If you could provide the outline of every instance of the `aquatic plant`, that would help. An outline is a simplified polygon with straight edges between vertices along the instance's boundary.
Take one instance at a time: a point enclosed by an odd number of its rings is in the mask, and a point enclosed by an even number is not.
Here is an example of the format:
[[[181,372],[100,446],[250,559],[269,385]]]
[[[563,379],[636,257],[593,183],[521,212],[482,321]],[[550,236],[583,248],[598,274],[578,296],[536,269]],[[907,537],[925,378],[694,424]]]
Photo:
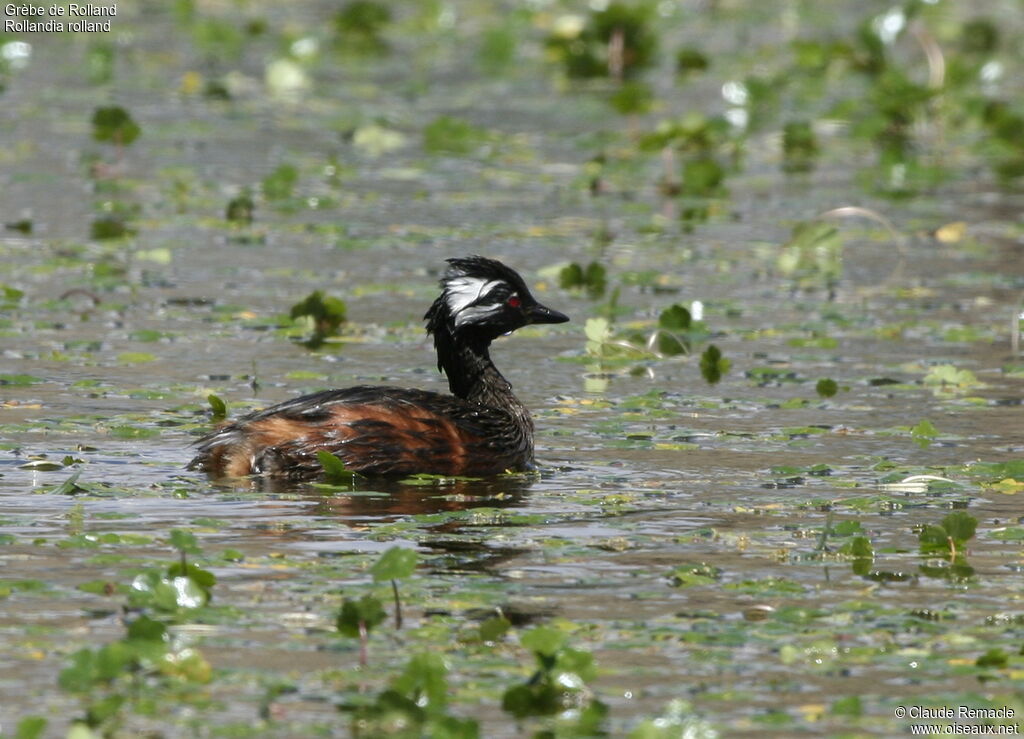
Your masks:
[[[418,563],[419,558],[415,550],[401,547],[391,547],[383,553],[370,569],[374,582],[390,581],[392,587],[395,611],[395,629],[401,629],[403,621],[398,585],[398,581],[407,578],[413,574]]]
[[[586,19],[566,18],[547,39],[546,44],[550,52],[561,61],[567,75],[572,78],[610,77],[619,81],[636,76],[657,62],[658,38],[653,26],[654,22],[653,6],[645,2],[631,4],[615,1],[601,9],[592,11]]]
[[[112,143],[117,149],[120,157],[121,150],[134,142],[141,134],[141,128],[134,120],[128,111],[118,105],[95,108],[92,118],[92,126],[93,138],[98,141]]]
[[[438,154],[445,154],[466,155],[474,152],[489,140],[488,132],[461,119],[450,116],[440,116],[423,128],[424,148],[427,152]]]
[[[299,175],[298,169],[293,165],[285,163],[277,167],[262,180],[261,191],[268,200],[277,201],[283,201],[292,197]]]
[[[663,178],[659,185],[663,193],[670,196],[682,196],[690,203],[698,203],[703,199],[727,195],[724,183],[729,173],[737,168],[742,150],[742,137],[723,116],[707,116],[698,112],[690,112],[679,118],[660,121],[654,130],[641,136],[638,143],[640,151],[660,153],[663,166]]]
[[[383,54],[389,50],[389,46],[382,34],[393,18],[389,6],[375,0],[349,0],[334,16],[334,29],[337,35],[338,46],[343,51],[361,54]]]
[[[434,653],[421,653],[412,656],[401,673],[391,681],[390,686],[368,701],[343,704],[339,709],[351,714],[351,733],[356,737],[399,736],[444,737],[448,739],[476,739],[479,735],[479,729],[476,721],[451,715],[448,710],[449,700],[448,665],[442,656]]]
[[[326,295],[323,291],[315,290],[302,300],[292,306],[289,312],[289,317],[294,321],[300,321],[307,325],[310,335],[306,340],[306,344],[314,348],[322,344],[325,339],[336,334],[340,325],[346,321],[347,307],[344,301],[339,298]]]
[[[225,218],[228,222],[247,225],[252,223],[254,215],[255,206],[251,193],[247,190],[241,193],[230,200],[225,210]],[[266,192],[266,186],[263,191]]]
[[[129,591],[129,603],[137,611],[126,626],[126,634],[120,639],[96,648],[83,648],[70,655],[70,665],[59,674],[59,685],[64,690],[78,695],[84,707],[83,715],[74,722],[88,731],[84,736],[110,735],[117,733],[128,711],[151,706],[158,696],[161,704],[173,699],[188,702],[196,687],[210,682],[213,677],[211,666],[197,649],[179,644],[168,629],[170,624],[186,621],[209,601],[216,579],[213,574],[189,562],[187,557],[201,552],[192,532],[176,530],[171,532],[170,543],[178,551],[179,559],[164,570],[147,570],[135,577]]]
[[[553,716],[570,725],[575,734],[592,735],[599,733],[608,711],[608,707],[594,696],[587,684],[596,677],[596,667],[591,653],[568,646],[566,634],[550,627],[538,627],[521,634],[520,644],[532,653],[537,668],[527,680],[506,690],[501,698],[502,709],[518,719],[533,717]]]
[[[783,127],[783,171],[790,173],[807,172],[813,169],[819,153],[819,146],[811,123],[807,121],[791,121]]]
[[[603,296],[607,286],[607,272],[604,266],[598,262],[592,261],[584,267],[578,263],[573,262],[563,267],[558,274],[559,284],[564,289],[578,289],[584,291],[591,300]]]

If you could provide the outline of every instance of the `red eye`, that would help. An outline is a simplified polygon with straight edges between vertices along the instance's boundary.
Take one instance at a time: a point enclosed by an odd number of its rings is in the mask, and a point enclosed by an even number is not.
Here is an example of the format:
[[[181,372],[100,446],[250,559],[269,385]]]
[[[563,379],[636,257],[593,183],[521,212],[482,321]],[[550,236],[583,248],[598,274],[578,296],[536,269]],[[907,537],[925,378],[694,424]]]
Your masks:
[[[507,303],[511,308],[517,308],[521,306],[521,301],[519,297],[515,295],[508,298]]]

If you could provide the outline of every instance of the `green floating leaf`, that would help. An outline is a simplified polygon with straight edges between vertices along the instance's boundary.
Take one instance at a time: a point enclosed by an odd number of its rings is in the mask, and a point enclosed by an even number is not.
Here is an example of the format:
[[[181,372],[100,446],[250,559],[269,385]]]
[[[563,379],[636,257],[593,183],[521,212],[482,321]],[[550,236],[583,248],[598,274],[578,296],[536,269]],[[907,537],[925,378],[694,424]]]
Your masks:
[[[869,559],[874,559],[874,550],[869,538],[861,535],[853,536],[850,541],[845,543],[840,547],[839,552],[854,558]]]
[[[109,427],[107,430],[111,437],[118,439],[144,439],[156,437],[160,433],[157,429],[124,425],[115,425]]]
[[[975,536],[978,521],[975,517],[963,511],[954,511],[944,517],[942,521],[942,526],[953,540],[959,544],[966,542]]]
[[[926,554],[939,553],[943,554],[950,553],[954,548],[958,550],[963,548],[967,541],[973,538],[976,532],[977,524],[977,519],[964,511],[954,511],[944,517],[940,525],[925,525],[919,532],[920,551]]]
[[[663,331],[659,331],[657,335],[657,349],[660,354],[664,356],[676,356],[689,353],[690,343],[680,339],[674,334]]]
[[[502,697],[502,710],[519,719],[534,716],[552,715],[562,709],[562,692],[548,683],[537,683],[535,684],[520,684],[506,690]]]
[[[43,382],[42,378],[26,374],[0,374],[0,386],[8,385],[17,386],[26,386]]]
[[[432,153],[441,153],[461,155],[470,154],[480,147],[488,138],[487,132],[461,119],[448,116],[440,116],[425,127],[423,132],[425,150]]]
[[[709,68],[710,62],[707,56],[699,50],[688,47],[684,47],[679,49],[676,53],[676,71],[681,76],[686,76],[705,71]]]
[[[566,635],[562,632],[549,627],[537,627],[523,634],[520,639],[521,644],[527,649],[544,656],[552,656],[565,645]]]
[[[819,396],[823,398],[829,398],[835,396],[838,391],[838,386],[834,379],[825,378],[818,381],[816,385],[816,391]]]
[[[683,565],[672,570],[668,575],[673,586],[682,588],[712,584],[719,579],[721,572],[718,568],[702,563],[698,565]]]
[[[4,284],[0,284],[0,294],[2,296],[5,307],[15,307],[24,298],[24,292],[21,290],[12,286]],[[11,227],[9,223],[7,227]]]
[[[924,419],[910,429],[911,435],[917,445],[922,448],[926,448],[930,446],[934,439],[938,437],[939,433],[935,426],[928,419]]]
[[[150,607],[170,613],[193,610],[205,606],[209,599],[209,590],[189,576],[165,576],[158,572],[149,571],[136,576],[132,582],[128,600],[135,607]]]
[[[173,529],[170,533],[170,544],[181,553],[196,555],[201,554],[201,549],[194,534],[188,531],[179,529]]]
[[[832,703],[829,712],[833,715],[847,717],[858,717],[863,715],[863,704],[860,696],[856,695],[852,695],[838,699]]]
[[[691,196],[713,196],[722,193],[722,185],[726,176],[726,170],[713,156],[701,156],[687,160],[682,166],[682,193]]]
[[[92,116],[93,138],[98,141],[111,142],[118,146],[128,146],[141,135],[141,129],[126,110],[120,106],[98,107]]]
[[[336,627],[342,635],[358,639],[360,630],[360,623],[364,624],[365,630],[368,632],[385,620],[386,614],[379,599],[370,594],[362,596],[359,600],[345,599],[336,620]]]
[[[117,355],[118,363],[127,364],[137,364],[155,361],[157,357],[151,353],[141,352],[125,352]]]
[[[1008,541],[1024,542],[1024,527],[1018,526],[1002,528],[992,531],[988,534],[989,537],[997,540]]]
[[[415,654],[399,676],[369,704],[363,703],[352,708],[353,735],[364,736],[428,737],[440,739],[479,739],[479,726],[472,719],[462,719],[446,714],[449,690],[447,678],[448,667],[440,653]]]
[[[1000,669],[1006,668],[1009,663],[1009,656],[1006,652],[999,648],[993,648],[977,658],[975,664],[979,667],[990,667]]]
[[[938,365],[930,369],[923,381],[925,385],[948,390],[966,390],[981,384],[974,373],[968,370],[959,369],[952,365]]]
[[[574,262],[562,268],[559,274],[559,282],[561,287],[565,289],[584,289],[590,298],[597,298],[604,294],[607,284],[607,275],[605,267],[597,262],[591,262],[586,267]]]
[[[254,217],[255,205],[252,197],[248,192],[244,192],[229,201],[225,213],[225,219],[232,223],[247,224],[251,224]]]
[[[814,168],[814,164],[819,152],[818,142],[811,123],[806,121],[792,121],[785,125],[783,131],[783,170],[790,173],[810,171]]]
[[[220,421],[225,419],[227,415],[227,406],[225,401],[215,394],[211,394],[206,397],[211,409],[211,416],[214,421]]]
[[[1000,480],[1008,478],[1020,481],[1024,480],[1024,459],[1018,459],[1005,462],[991,463],[979,462],[967,466],[964,471],[973,477],[988,480]]]
[[[619,86],[609,97],[609,103],[614,110],[622,115],[641,115],[650,111],[655,101],[655,95],[650,86],[641,82],[631,81]]]
[[[47,719],[39,716],[31,716],[21,719],[15,728],[14,739],[39,739],[43,737],[48,723]]]
[[[73,495],[84,492],[88,492],[86,488],[78,485],[77,481],[82,471],[78,470],[67,479],[53,489],[52,493],[56,495]]]
[[[608,345],[613,336],[610,322],[607,318],[599,317],[587,319],[584,325],[584,332],[587,338],[586,345],[586,350],[589,355],[597,357],[602,357],[609,353],[609,349]]]
[[[918,532],[920,548],[922,553],[948,552],[950,548],[947,531],[942,526],[926,525]]]
[[[518,29],[497,25],[482,32],[478,56],[481,66],[486,73],[492,75],[499,75],[511,68],[516,56],[516,52],[519,41]]]
[[[832,285],[842,274],[842,259],[843,235],[834,225],[820,221],[807,221],[799,223],[793,227],[791,239],[781,247],[776,262],[777,267],[782,274],[801,283],[813,284],[819,281]]]
[[[74,653],[71,658],[72,665],[60,672],[58,682],[61,688],[69,692],[78,693],[89,693],[95,686],[109,683],[138,663],[138,653],[132,646],[123,641],[117,641],[95,650],[84,648]]]
[[[344,462],[332,453],[320,450],[315,453],[324,473],[324,478],[328,483],[341,484],[350,483],[356,474],[347,468]]]
[[[727,372],[731,366],[731,361],[723,357],[720,350],[714,345],[710,345],[701,355],[700,366],[701,374],[708,383],[715,384],[720,381]]]
[[[299,178],[299,171],[295,166],[288,164],[281,164],[262,180],[262,191],[267,200],[284,200],[292,197],[294,188]]]
[[[211,572],[191,563],[187,563],[183,565],[179,562],[172,565],[168,568],[167,573],[170,578],[186,577],[205,592],[207,602],[212,596],[212,588],[216,582],[216,576]]]
[[[162,622],[152,619],[144,614],[129,623],[127,631],[127,639],[131,640],[148,641],[161,643],[165,643],[169,641],[168,631],[166,625]]]
[[[680,304],[674,304],[662,311],[659,316],[658,323],[659,327],[671,331],[685,331],[691,328],[692,320],[692,316],[689,310]]]
[[[434,653],[416,654],[410,659],[402,673],[392,684],[393,689],[406,696],[415,696],[417,705],[429,713],[443,710],[448,703],[448,687],[447,678],[448,668],[442,655]]]
[[[136,230],[130,226],[124,217],[116,215],[98,217],[93,220],[90,226],[90,235],[92,239],[99,240],[109,240],[122,238],[135,235]]]
[[[482,642],[493,642],[499,640],[508,632],[511,627],[511,623],[505,616],[494,616],[482,622],[479,627],[479,635]]]
[[[562,61],[567,75],[572,78],[584,78],[605,77],[618,75],[628,79],[635,76],[655,63],[657,59],[658,37],[654,27],[655,19],[651,4],[612,2],[592,12],[583,27],[557,31],[546,40],[547,49]],[[609,48],[614,45],[622,50],[615,60],[609,57]]]
[[[391,10],[386,4],[372,0],[351,0],[334,16],[334,27],[340,38],[340,42],[345,50],[368,54],[380,54],[387,51],[388,45],[381,35],[385,28],[391,21]]]
[[[384,582],[390,580],[403,579],[409,577],[414,571],[419,559],[417,552],[412,549],[401,547],[391,547],[383,553],[371,567],[370,572],[375,582]]]

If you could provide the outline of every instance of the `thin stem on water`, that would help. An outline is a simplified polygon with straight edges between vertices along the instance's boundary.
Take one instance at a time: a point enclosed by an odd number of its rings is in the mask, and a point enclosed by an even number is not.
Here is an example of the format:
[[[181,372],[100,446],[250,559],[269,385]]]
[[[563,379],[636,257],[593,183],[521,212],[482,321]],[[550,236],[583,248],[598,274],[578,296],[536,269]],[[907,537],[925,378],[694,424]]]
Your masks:
[[[397,581],[396,579],[392,579],[391,582],[395,605],[395,629],[398,630],[402,629],[403,619],[402,612]]]

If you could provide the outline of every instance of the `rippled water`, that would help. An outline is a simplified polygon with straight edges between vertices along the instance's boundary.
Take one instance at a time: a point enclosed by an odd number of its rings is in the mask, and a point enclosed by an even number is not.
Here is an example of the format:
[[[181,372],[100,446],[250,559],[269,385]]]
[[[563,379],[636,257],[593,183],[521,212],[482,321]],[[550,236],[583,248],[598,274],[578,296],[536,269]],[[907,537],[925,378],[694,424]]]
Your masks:
[[[0,112],[2,220],[31,215],[31,235],[8,230],[0,241],[0,281],[25,293],[0,313],[0,524],[2,583],[42,582],[0,597],[0,729],[30,714],[48,715],[59,729],[78,714],[79,702],[55,686],[71,652],[122,636],[119,600],[78,589],[92,580],[126,584],[140,568],[173,558],[166,536],[175,527],[195,530],[219,580],[214,597],[227,615],[180,627],[179,638],[198,645],[218,673],[199,726],[240,725],[275,736],[346,725],[333,706],[349,678],[378,689],[408,654],[498,604],[528,622],[560,622],[603,668],[594,688],[610,706],[613,735],[681,697],[726,733],[902,733],[908,725],[890,719],[893,700],[1020,702],[1020,667],[986,682],[964,669],[994,638],[1015,655],[1020,629],[986,630],[1021,615],[1020,544],[993,534],[1021,523],[1018,496],[982,484],[965,465],[1021,459],[1023,446],[1021,359],[1010,354],[1009,327],[1024,286],[1019,194],[963,178],[914,201],[874,201],[853,183],[842,150],[806,179],[786,180],[777,170],[777,141],[755,136],[745,172],[729,180],[728,215],[695,229],[651,228],[664,208],[652,185],[657,166],[639,167],[636,191],[591,198],[582,173],[610,116],[599,99],[555,94],[549,80],[522,72],[497,81],[459,78],[457,51],[409,46],[430,63],[408,80],[397,63],[321,65],[314,93],[292,101],[245,93],[230,104],[178,92],[194,61],[171,16],[123,17],[115,84],[98,89],[132,109],[145,133],[125,154],[123,177],[111,185],[87,177],[88,123],[97,96],[80,81],[87,39],[34,37],[31,64],[9,77]],[[493,255],[522,270],[542,301],[571,315],[573,323],[520,332],[495,344],[494,358],[537,418],[539,472],[495,481],[443,481],[424,486],[362,482],[349,492],[255,484],[220,486],[184,469],[193,439],[209,426],[205,397],[215,391],[236,413],[312,390],[368,382],[445,389],[419,324],[445,257],[472,253]],[[644,372],[612,371],[600,392],[581,329],[598,304],[540,274],[553,263],[597,259],[622,286],[620,322],[645,328],[672,302],[703,301],[713,340],[733,366],[720,385],[704,383],[696,356],[643,363]],[[378,661],[360,679],[337,676],[355,666],[354,648],[332,632],[340,592],[366,586],[365,558],[396,544],[416,547],[426,559],[409,594],[410,635],[382,636]],[[817,285],[804,290],[777,272],[772,249],[788,240],[792,222],[850,204],[871,206],[895,222],[905,241],[854,218],[838,220],[848,238],[834,295]],[[968,557],[976,575],[967,583],[920,575],[915,526],[939,521],[951,508],[968,510],[980,523]],[[350,315],[340,340],[313,353],[281,334],[279,317],[314,288],[345,298]],[[222,220],[227,199],[285,161],[301,168],[297,209],[261,205],[246,239]],[[488,737],[518,735],[495,707],[494,679],[530,659],[509,649],[470,674],[459,655],[458,712],[478,716]],[[462,157],[427,156],[418,143],[418,125],[442,113],[458,114],[498,133],[495,155]],[[908,576],[888,581],[861,577],[841,558],[815,556],[823,526],[856,519],[871,537],[879,569]],[[136,237],[110,242],[89,238],[91,215],[117,199],[140,204]],[[352,146],[349,127],[378,119],[408,137],[404,147],[376,157]],[[719,567],[726,587],[672,588],[666,574],[683,564]],[[930,368],[947,364],[972,371],[979,383],[955,393],[922,384]],[[886,488],[890,475],[946,475],[957,484],[919,490]],[[280,677],[292,685],[266,722],[256,710],[267,684]],[[258,44],[238,65],[258,91],[265,48]],[[968,223],[965,240],[942,244],[931,232],[954,219]],[[847,696],[863,696],[863,716],[829,713],[828,706]],[[907,430],[927,418],[940,432],[931,444],[918,445]],[[955,630],[907,620],[926,610],[959,622]],[[753,606],[771,606],[792,620],[744,621]],[[80,459],[69,469],[30,470],[27,461]],[[843,388],[831,399],[818,398],[813,384],[829,376]],[[67,544],[82,534],[119,534],[117,543]],[[83,490],[69,496],[54,490],[77,470]],[[646,269],[659,274],[654,288],[623,279]],[[301,26],[323,9],[311,2],[293,20]],[[742,587],[776,577],[793,588]],[[241,562],[215,559],[226,548],[245,555]],[[820,610],[817,620],[792,617],[793,609]],[[254,4],[276,24],[285,11]],[[184,713],[168,736],[193,725]],[[155,728],[136,716],[131,731]]]

